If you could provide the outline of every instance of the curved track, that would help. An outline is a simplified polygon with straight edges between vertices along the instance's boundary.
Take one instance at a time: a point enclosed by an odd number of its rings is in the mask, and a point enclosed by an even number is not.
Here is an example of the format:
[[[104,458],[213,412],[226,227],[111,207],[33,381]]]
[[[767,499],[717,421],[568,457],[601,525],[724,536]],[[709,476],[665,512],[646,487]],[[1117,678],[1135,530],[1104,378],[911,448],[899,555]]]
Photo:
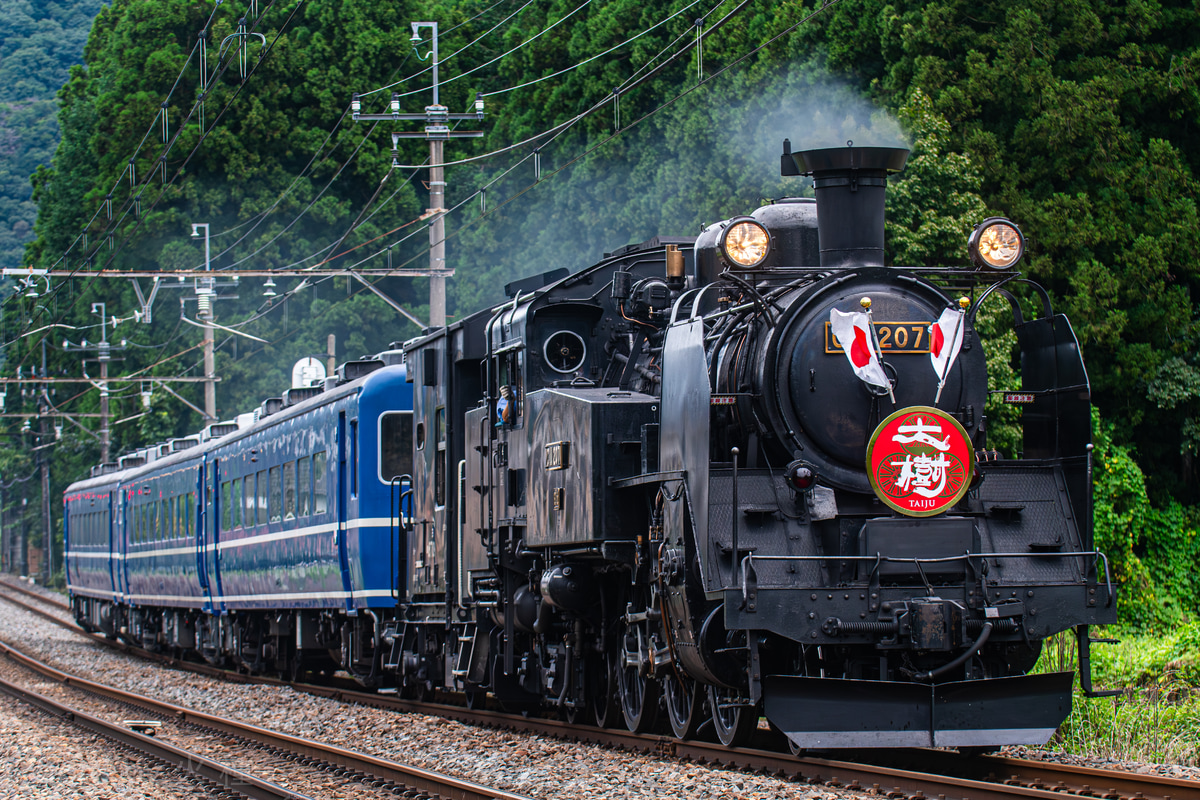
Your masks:
[[[304,770],[336,776],[339,782],[355,782],[355,797],[394,796],[396,792],[407,792],[415,796],[450,798],[454,800],[530,800],[524,796],[356,752],[264,729],[233,719],[202,713],[64,673],[1,642],[0,651],[7,659],[63,685],[148,714],[152,719],[113,723],[66,704],[0,679],[0,689],[55,715],[173,765],[182,765],[208,780],[254,798],[303,798],[307,796],[229,765],[224,759],[157,740],[152,733],[161,726],[198,730],[207,735],[210,749],[214,732],[228,744],[217,751],[243,755],[248,745],[270,756],[282,756],[292,763],[299,779],[318,784],[319,780],[303,777]]]
[[[476,725],[525,731],[553,737],[657,754],[687,760],[791,777],[798,782],[854,789],[891,798],[963,800],[1011,800],[1015,798],[1062,800],[1064,795],[1112,800],[1173,800],[1200,796],[1200,781],[995,756],[964,756],[949,750],[840,751],[836,760],[813,753],[793,756],[768,731],[760,730],[754,748],[727,748],[719,744],[575,725],[556,720],[532,718],[485,709],[471,709],[456,705],[414,701],[341,687],[291,684],[297,691],[363,705],[444,717]],[[0,597],[92,640],[169,665],[225,680],[280,685],[282,681],[232,672],[150,653],[81,630],[52,613],[0,592]],[[36,593],[22,590],[44,604],[66,608]],[[3,590],[13,585],[1,582]]]

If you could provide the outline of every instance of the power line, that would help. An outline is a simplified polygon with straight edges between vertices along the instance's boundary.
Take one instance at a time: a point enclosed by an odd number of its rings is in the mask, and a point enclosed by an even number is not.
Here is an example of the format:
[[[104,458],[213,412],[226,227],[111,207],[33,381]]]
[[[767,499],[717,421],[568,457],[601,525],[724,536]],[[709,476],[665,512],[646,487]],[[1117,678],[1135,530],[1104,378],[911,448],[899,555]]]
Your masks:
[[[216,117],[213,121],[213,126],[201,131],[199,138],[189,154],[179,166],[169,182],[165,183],[149,209],[153,209],[161,201],[166,192],[166,188],[174,183],[182,173],[187,164],[196,153],[207,138],[215,128],[215,124],[219,121],[238,98],[246,84],[246,80],[256,72],[279,39],[288,27],[298,11],[303,4],[304,0],[298,0],[276,35],[270,46],[260,53],[260,57],[241,84],[236,89],[233,94],[225,103]],[[111,255],[101,271],[109,265],[123,249],[140,227],[146,216],[141,215],[134,229],[125,235],[119,248]],[[204,99],[203,94],[198,102],[191,109],[164,152],[169,152],[170,148],[178,138],[180,134],[197,110],[202,104]],[[274,6],[276,0],[271,0],[270,4],[265,8],[259,18],[254,22],[254,28],[260,23]],[[213,83],[229,68],[229,60],[218,70],[214,70]],[[95,278],[92,272],[93,277],[89,277],[81,291],[87,288]],[[49,294],[53,297],[65,283],[61,283]],[[138,194],[139,199],[148,184],[144,184]],[[127,206],[121,218],[122,221],[129,211]],[[66,314],[65,309],[59,316],[57,322]],[[72,271],[72,275],[78,272],[81,268],[77,267]],[[90,256],[95,254],[100,249],[98,248]],[[27,355],[22,358],[22,363]],[[211,15],[209,21],[213,20]]]

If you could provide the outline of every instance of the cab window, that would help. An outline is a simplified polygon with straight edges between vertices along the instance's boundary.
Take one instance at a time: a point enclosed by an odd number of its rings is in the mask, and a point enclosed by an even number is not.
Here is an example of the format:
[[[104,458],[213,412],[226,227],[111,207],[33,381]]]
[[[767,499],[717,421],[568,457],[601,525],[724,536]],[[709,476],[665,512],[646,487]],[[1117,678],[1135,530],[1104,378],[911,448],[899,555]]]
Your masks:
[[[444,507],[446,500],[445,482],[446,474],[446,442],[445,407],[438,407],[435,412],[436,448],[434,466],[434,479],[435,505]]]
[[[380,416],[379,454],[380,480],[386,484],[403,475],[410,475],[412,470],[413,416],[412,411],[386,413]]]

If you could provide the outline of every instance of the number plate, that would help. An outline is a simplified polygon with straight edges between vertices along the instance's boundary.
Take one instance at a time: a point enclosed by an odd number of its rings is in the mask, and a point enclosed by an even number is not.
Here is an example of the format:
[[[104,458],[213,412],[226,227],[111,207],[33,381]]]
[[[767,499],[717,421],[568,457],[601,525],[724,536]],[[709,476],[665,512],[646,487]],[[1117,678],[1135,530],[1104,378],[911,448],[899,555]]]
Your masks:
[[[545,445],[545,457],[544,466],[545,470],[549,471],[566,470],[569,466],[569,441],[560,441]]]
[[[884,355],[893,354],[929,354],[929,322],[880,322],[873,323],[879,346]],[[830,354],[842,354],[843,350],[839,341],[832,332],[829,322],[825,322],[825,353]]]

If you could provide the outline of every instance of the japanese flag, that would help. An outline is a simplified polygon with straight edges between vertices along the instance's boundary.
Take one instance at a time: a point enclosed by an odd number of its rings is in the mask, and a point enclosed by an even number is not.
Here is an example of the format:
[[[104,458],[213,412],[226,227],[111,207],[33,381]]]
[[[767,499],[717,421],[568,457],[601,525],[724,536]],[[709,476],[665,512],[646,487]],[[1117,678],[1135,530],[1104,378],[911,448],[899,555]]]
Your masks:
[[[845,353],[856,375],[864,382],[890,390],[890,383],[880,364],[873,345],[868,314],[859,312],[853,313],[845,313],[831,308],[830,317],[831,330]]]
[[[942,313],[938,320],[930,326],[930,356],[933,367],[940,383],[944,382],[949,371],[961,349],[964,335],[964,311],[956,308],[947,308]]]

